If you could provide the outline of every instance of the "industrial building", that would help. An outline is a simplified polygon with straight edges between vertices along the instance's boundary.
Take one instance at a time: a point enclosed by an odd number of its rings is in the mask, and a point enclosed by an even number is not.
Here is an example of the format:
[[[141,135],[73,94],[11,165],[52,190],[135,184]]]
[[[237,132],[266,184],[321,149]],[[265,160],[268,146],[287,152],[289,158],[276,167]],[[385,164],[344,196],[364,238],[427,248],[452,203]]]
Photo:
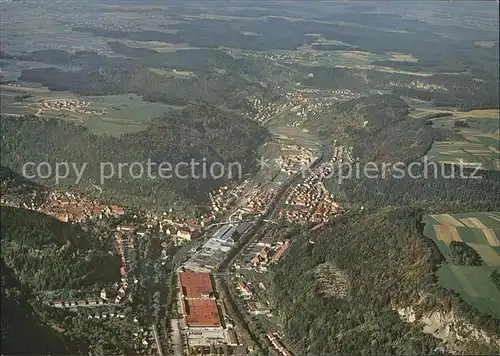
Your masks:
[[[184,300],[182,313],[185,316],[186,324],[189,328],[194,328],[198,327],[207,328],[221,328],[220,316],[219,315],[216,303],[213,299],[189,299],[188,300]]]
[[[215,269],[218,264],[222,261],[227,252],[231,250],[234,245],[239,239],[251,226],[251,222],[241,222],[233,224],[222,225],[207,242],[203,245],[201,249],[197,252],[183,265],[184,269],[197,272],[209,272]]]
[[[187,338],[188,347],[227,344],[231,342],[228,331],[223,328],[218,306],[214,294],[214,289],[211,280],[210,274],[205,272],[178,272],[179,302],[179,313],[182,319],[180,325]]]
[[[197,272],[179,272],[178,277],[180,304],[180,313],[185,321],[184,325],[188,328],[213,328],[222,329],[220,317],[214,295],[214,291],[212,285],[209,273]]]
[[[211,282],[209,273],[191,272],[179,272],[179,288],[180,292],[185,299],[203,299],[212,297],[213,293],[212,283]]]

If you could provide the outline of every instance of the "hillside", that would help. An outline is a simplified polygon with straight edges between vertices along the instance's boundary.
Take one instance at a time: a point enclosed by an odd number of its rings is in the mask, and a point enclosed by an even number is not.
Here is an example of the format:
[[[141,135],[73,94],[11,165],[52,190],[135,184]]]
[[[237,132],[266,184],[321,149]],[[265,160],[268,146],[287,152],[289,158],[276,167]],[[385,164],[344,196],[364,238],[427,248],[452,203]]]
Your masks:
[[[96,226],[85,232],[76,225],[64,223],[49,216],[33,211],[2,206],[0,210],[0,222],[2,261],[2,352],[9,354],[58,354],[62,355],[87,353],[89,345],[85,340],[91,333],[83,328],[75,328],[68,334],[53,326],[61,323],[74,314],[48,307],[46,303],[56,300],[69,300],[96,296],[104,288],[109,288],[120,278],[120,259],[113,246],[113,231],[98,230]],[[99,237],[93,235],[89,231],[98,231]]]
[[[362,127],[371,132],[381,129],[404,119],[409,110],[409,108],[405,101],[396,95],[372,95],[363,97],[334,105],[329,111],[321,114],[322,117],[312,118],[309,123],[310,127],[323,134],[327,138],[333,134],[335,129],[340,129],[338,124],[347,125],[348,130],[356,130]]]
[[[371,95],[335,105],[331,108],[315,117],[308,120],[306,124],[308,128],[333,145],[334,141],[344,145],[353,146],[355,157],[368,161],[372,160],[389,162],[406,161],[420,157],[430,148],[433,136],[437,134],[431,130],[423,119],[418,120],[407,116],[410,107],[398,95]]]
[[[61,295],[70,290],[93,291],[97,283],[103,285],[114,283],[119,277],[119,257],[115,254],[109,254],[87,233],[70,224],[61,222],[51,217],[36,212],[8,207],[2,207],[0,211],[1,215],[1,235],[2,257],[6,265],[11,268],[23,286],[34,292],[49,290],[56,291]]]
[[[44,354],[61,355],[65,355],[74,351],[68,349],[63,338],[48,326],[43,324],[38,314],[29,303],[26,293],[14,274],[12,269],[6,266],[2,257],[1,266],[2,275],[1,280],[1,305],[2,353],[13,355]]]
[[[163,53],[155,50],[128,46],[120,42],[108,42],[107,45],[115,56],[107,56],[91,51],[78,51],[74,53],[61,50],[42,50],[20,55],[12,55],[1,51],[0,58],[8,60],[17,60],[35,62],[46,64],[46,68],[30,68],[22,71],[20,80],[33,83],[39,83],[53,91],[69,91],[76,94],[87,95],[105,95],[135,93],[147,101],[157,101],[174,105],[185,105],[192,101],[206,101],[214,105],[222,105],[233,108],[241,108],[245,106],[246,98],[252,96],[264,97],[270,93],[276,82],[270,81],[269,74],[281,81],[285,81],[288,73],[268,61],[259,65],[247,59],[237,59],[216,49],[193,49]],[[193,74],[188,77],[178,76],[179,71],[187,71]],[[269,82],[269,87],[260,86],[261,81]]]
[[[444,283],[439,283],[436,271],[445,264],[446,255],[441,254],[432,241],[422,234],[421,218],[423,213],[478,211],[496,211],[500,205],[497,172],[482,171],[475,180],[458,175],[459,170],[448,165],[436,168],[417,166],[412,176],[352,176],[339,184],[334,177],[326,183],[341,204],[351,212],[325,225],[324,230],[310,231],[306,229],[296,237],[287,254],[274,269],[274,306],[282,324],[289,344],[296,354],[439,354],[443,352],[485,354],[495,353],[500,347],[499,319],[493,313],[487,314],[462,299]],[[405,168],[425,155],[433,140],[453,135],[452,130],[432,127],[424,119],[410,118],[408,105],[396,95],[371,95],[336,105],[306,122],[308,128],[333,145],[353,146],[354,155],[361,162],[389,163],[404,162]],[[339,285],[339,276],[346,278]],[[464,170],[469,175],[473,170]]]
[[[302,76],[301,83],[312,87],[339,89],[347,89],[362,92],[372,89],[381,90],[389,90],[394,94],[406,96],[432,102],[436,106],[447,106],[467,109],[476,108],[497,108],[499,101],[499,93],[497,88],[499,83],[498,75],[484,74],[484,68],[474,70],[474,75],[469,72],[470,68],[464,73],[448,73],[448,71],[453,72],[453,68],[448,61],[440,65],[446,68],[446,72],[434,74],[429,73],[422,76],[407,62],[400,62],[392,61],[391,65],[403,66],[406,71],[399,71],[392,68],[382,68],[382,70],[350,68],[304,67],[300,69]],[[426,65],[432,69],[436,70],[435,66],[436,62]],[[477,76],[484,76],[485,79],[477,80]],[[495,63],[498,61],[498,55],[496,55]]]
[[[274,270],[274,306],[284,326],[286,335],[297,354],[364,354],[368,353],[387,354],[440,354],[438,347],[459,353],[494,354],[500,346],[499,329],[498,319],[481,315],[470,308],[454,294],[442,288],[437,283],[434,273],[442,259],[439,254],[422,235],[416,227],[420,217],[419,212],[409,208],[383,209],[378,212],[350,215],[339,219],[321,232],[304,232],[298,236],[287,254]],[[349,287],[345,296],[324,293],[324,287],[316,272],[324,264],[330,264],[347,276]],[[448,334],[443,337],[436,332],[435,337],[421,333],[432,318],[436,324],[426,329],[447,328]],[[408,323],[402,316],[407,307],[413,310],[413,319]],[[483,330],[485,334],[476,331],[470,334],[468,330]],[[454,321],[449,324],[443,322],[447,318]]]
[[[103,189],[103,196],[126,205],[134,205],[156,209],[163,209],[174,206],[179,210],[192,211],[193,202],[203,202],[212,188],[221,185],[228,177],[227,169],[223,177],[218,179],[211,179],[209,168],[212,162],[220,162],[227,168],[232,161],[241,164],[243,174],[250,169],[254,158],[254,151],[267,137],[267,131],[250,121],[207,104],[200,103],[187,105],[184,109],[171,112],[152,121],[145,131],[124,135],[118,138],[93,134],[83,127],[57,119],[11,118],[2,121],[2,164],[19,173],[25,162],[48,162],[54,167],[56,162],[70,162],[80,169],[87,164],[78,187],[95,194],[101,191],[95,185]],[[191,179],[176,179],[174,167],[180,162],[185,162],[189,165],[193,159],[198,165],[198,169],[193,176],[188,168],[179,166],[179,175],[186,176]],[[172,166],[170,173],[174,178],[158,179],[158,165],[165,162]],[[101,163],[107,167],[107,174],[111,175],[113,166],[115,175],[101,182]],[[68,178],[62,181],[63,184],[75,185],[77,175],[73,169]],[[143,167],[142,176],[139,169],[134,170],[129,167],[134,162]],[[206,162],[207,177],[202,177],[202,162]],[[151,169],[151,175],[148,174],[148,159],[155,165]],[[38,183],[53,184],[55,179],[51,178]],[[120,178],[118,167],[119,163],[125,165]]]

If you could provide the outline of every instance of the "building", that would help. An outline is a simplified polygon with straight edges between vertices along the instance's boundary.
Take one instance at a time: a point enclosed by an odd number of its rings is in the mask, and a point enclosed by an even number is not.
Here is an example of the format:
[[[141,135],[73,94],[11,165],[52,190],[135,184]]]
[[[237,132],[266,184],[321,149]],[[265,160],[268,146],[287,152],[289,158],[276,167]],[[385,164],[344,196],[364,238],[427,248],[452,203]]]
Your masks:
[[[184,240],[189,241],[191,240],[191,232],[189,230],[185,230],[179,229],[177,232],[176,236]]]
[[[179,278],[179,289],[181,294],[183,298],[192,299],[200,299],[211,298],[213,295],[213,290],[211,281],[209,273],[197,272],[180,272],[178,276]]]
[[[225,225],[218,230],[213,236],[212,239],[223,244],[229,245],[233,245],[236,241],[237,242],[241,234],[239,231],[238,226],[235,226],[231,224],[227,225]]]
[[[184,321],[181,324],[186,333],[188,345],[193,346],[208,346],[214,344],[222,344],[228,342],[227,332],[223,328],[221,318],[216,301],[214,297],[214,292],[209,273],[197,272],[180,272],[178,275],[179,293],[179,313]]]
[[[284,244],[280,247],[274,256],[272,260],[274,262],[279,260],[288,248],[290,244],[290,241],[288,240],[286,240]]]
[[[229,224],[221,226],[214,234],[212,238],[218,240],[222,240],[224,235],[232,228],[232,225]]]
[[[111,205],[110,208],[112,213],[116,215],[123,215],[125,213],[124,208],[121,207],[116,205]]]
[[[283,345],[279,337],[276,333],[268,332],[267,334],[267,338],[269,339],[273,346],[278,352],[284,356],[291,356],[291,354],[289,350]]]
[[[252,296],[252,292],[248,286],[245,282],[239,282],[238,286],[244,297],[248,297],[247,298]]]
[[[247,309],[250,314],[255,315],[263,315],[268,314],[272,311],[269,308],[265,307],[262,303],[258,302],[247,302]]]
[[[183,308],[182,313],[185,317],[186,323],[188,327],[193,328],[199,327],[206,328],[221,328],[221,323],[219,314],[217,306],[215,300],[211,299],[186,299],[182,304]]]

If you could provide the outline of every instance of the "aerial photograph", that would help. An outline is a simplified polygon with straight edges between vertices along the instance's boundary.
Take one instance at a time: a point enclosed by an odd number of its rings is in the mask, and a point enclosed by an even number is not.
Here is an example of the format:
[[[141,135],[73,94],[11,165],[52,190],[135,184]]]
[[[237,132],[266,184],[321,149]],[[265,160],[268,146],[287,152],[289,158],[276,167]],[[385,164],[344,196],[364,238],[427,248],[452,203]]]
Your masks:
[[[0,0],[0,121],[1,355],[306,356],[367,355],[500,355],[500,119],[499,0],[441,1],[171,0]]]

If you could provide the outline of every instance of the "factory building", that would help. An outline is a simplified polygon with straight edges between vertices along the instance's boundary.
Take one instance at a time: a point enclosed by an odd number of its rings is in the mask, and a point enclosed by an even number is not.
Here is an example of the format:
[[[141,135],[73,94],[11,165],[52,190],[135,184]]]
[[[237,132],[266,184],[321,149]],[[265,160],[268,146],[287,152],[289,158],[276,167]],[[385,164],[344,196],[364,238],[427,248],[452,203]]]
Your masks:
[[[220,317],[217,305],[215,300],[214,293],[209,273],[195,272],[180,272],[178,276],[180,297],[181,301],[180,305],[181,309],[180,312],[185,321],[185,325],[190,329],[195,328],[201,328],[208,329],[213,328],[222,329]]]

